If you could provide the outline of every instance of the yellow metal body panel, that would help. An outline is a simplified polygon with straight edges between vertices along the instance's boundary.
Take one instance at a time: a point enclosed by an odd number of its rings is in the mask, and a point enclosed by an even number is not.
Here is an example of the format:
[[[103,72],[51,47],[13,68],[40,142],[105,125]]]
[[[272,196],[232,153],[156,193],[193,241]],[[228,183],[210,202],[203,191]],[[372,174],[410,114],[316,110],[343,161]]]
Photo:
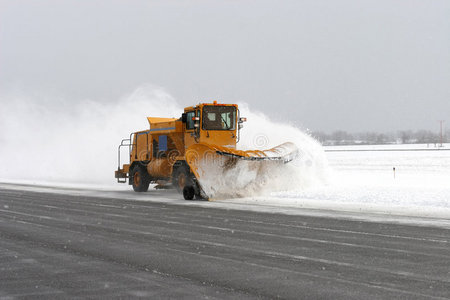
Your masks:
[[[139,132],[136,132],[134,135],[132,150],[130,156],[130,161],[145,161],[151,159],[151,136],[148,131],[143,131]]]
[[[150,117],[146,118],[148,119],[150,126],[150,132],[152,133],[165,134],[170,134],[176,132],[181,132],[183,129],[181,120],[176,119],[172,118],[159,118]]]
[[[174,118],[169,118],[151,117],[147,117],[148,120],[150,124],[150,126],[155,125],[162,123],[166,123],[175,121],[178,119]]]
[[[154,178],[167,178],[171,176],[172,171],[172,167],[173,165],[169,159],[165,158],[157,158],[152,160],[151,160],[147,166],[147,170],[150,176]]]
[[[167,178],[171,176],[173,164],[178,160],[184,160],[184,146],[183,125],[181,120],[173,118],[159,118],[149,117],[148,119],[150,126],[149,130],[137,132],[133,134],[132,149],[130,159],[130,164],[136,161],[141,162],[143,161],[148,162],[147,167],[147,171],[152,178]],[[159,140],[160,136],[166,136],[167,149],[161,152],[158,148]],[[129,166],[127,171],[129,173]]]

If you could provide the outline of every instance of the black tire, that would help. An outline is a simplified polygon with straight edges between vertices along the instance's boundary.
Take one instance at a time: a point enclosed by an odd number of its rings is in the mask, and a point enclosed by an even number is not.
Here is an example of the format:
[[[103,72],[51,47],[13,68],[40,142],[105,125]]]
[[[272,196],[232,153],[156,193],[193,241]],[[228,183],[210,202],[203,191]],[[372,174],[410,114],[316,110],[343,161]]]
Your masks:
[[[150,177],[145,167],[145,166],[139,164],[134,166],[131,172],[131,174],[130,179],[132,183],[133,189],[136,192],[145,192],[148,190],[150,182]]]
[[[195,194],[195,190],[193,186],[192,185],[188,185],[183,188],[183,196],[185,200],[193,200]]]
[[[192,182],[190,172],[189,172],[187,167],[183,165],[182,165],[178,167],[173,171],[172,179],[172,183],[179,193],[183,193],[184,188],[188,185],[192,185],[191,180]]]

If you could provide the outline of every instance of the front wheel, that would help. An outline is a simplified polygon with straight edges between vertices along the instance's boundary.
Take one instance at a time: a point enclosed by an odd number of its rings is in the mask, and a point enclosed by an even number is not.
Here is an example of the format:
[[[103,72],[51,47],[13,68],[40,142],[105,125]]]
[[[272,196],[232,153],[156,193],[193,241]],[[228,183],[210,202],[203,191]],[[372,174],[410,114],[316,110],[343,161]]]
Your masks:
[[[195,195],[195,190],[193,186],[192,185],[188,185],[183,188],[183,196],[185,200],[193,200],[193,199]]]
[[[134,166],[131,173],[131,177],[133,189],[136,192],[146,192],[148,189],[150,182],[150,177],[145,167],[141,165],[138,165]]]
[[[193,174],[190,172],[188,166],[182,165],[173,170],[172,183],[175,188],[176,188],[178,192],[182,194],[185,200],[193,200],[194,198],[199,199],[204,199],[200,195],[200,191]]]

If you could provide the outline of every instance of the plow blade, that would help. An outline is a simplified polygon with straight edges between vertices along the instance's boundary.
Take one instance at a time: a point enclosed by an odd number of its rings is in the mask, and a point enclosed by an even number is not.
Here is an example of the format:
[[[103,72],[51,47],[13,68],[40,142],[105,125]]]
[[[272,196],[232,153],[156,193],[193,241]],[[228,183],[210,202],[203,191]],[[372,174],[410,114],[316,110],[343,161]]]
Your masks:
[[[299,150],[295,144],[288,142],[267,150],[249,150],[245,151],[214,145],[198,143],[191,146],[186,150],[186,160],[196,178],[203,195],[209,198],[217,194],[223,194],[227,190],[233,190],[244,189],[249,186],[256,184],[262,184],[271,171],[271,167],[283,165],[293,160],[299,156]]]
[[[238,150],[222,147],[213,146],[217,154],[229,157],[245,160],[255,161],[262,160],[266,160],[281,161],[285,163],[289,162],[297,157],[299,152],[297,147],[293,143],[287,142],[274,148],[266,150],[250,150],[244,151]]]

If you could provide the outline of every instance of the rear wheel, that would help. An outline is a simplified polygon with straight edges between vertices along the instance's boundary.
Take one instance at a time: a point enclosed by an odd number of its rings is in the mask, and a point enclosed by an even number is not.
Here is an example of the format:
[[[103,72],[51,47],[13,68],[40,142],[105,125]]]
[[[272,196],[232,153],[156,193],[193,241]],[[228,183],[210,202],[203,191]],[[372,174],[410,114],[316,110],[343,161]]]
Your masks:
[[[133,189],[136,192],[146,192],[148,189],[150,182],[150,177],[146,169],[143,165],[138,165],[134,166],[131,173],[131,177]]]

